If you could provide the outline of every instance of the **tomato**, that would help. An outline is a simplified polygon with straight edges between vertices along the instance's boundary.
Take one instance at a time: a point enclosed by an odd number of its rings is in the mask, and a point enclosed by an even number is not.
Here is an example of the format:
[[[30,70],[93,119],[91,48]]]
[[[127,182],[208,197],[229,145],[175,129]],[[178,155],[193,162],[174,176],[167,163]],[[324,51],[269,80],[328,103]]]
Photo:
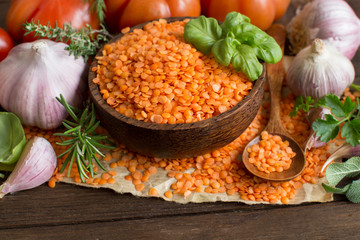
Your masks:
[[[241,13],[247,16],[251,19],[251,23],[263,30],[268,29],[274,21],[281,18],[285,13],[290,3],[290,0],[220,0],[201,0],[201,6],[203,14],[209,17],[213,17],[221,21],[224,21],[226,14],[232,11],[236,11]]]
[[[9,52],[13,47],[14,46],[13,41],[9,35],[4,29],[0,28],[0,62],[7,57],[7,56]]]
[[[16,42],[29,41],[37,40],[37,38],[30,34],[25,37],[24,36],[23,24],[32,20],[35,24],[38,20],[40,24],[45,25],[49,24],[54,27],[55,21],[60,28],[65,23],[71,23],[72,26],[76,28],[80,28],[88,24],[95,29],[99,27],[99,25],[96,14],[90,12],[91,3],[84,0],[43,0],[12,0],[9,9],[6,20],[7,28],[10,35]]]
[[[181,16],[199,16],[201,11],[200,0],[105,0],[107,8],[106,16],[105,20],[109,29],[113,32],[120,32],[122,28],[129,27],[145,22],[155,19],[162,18]]]

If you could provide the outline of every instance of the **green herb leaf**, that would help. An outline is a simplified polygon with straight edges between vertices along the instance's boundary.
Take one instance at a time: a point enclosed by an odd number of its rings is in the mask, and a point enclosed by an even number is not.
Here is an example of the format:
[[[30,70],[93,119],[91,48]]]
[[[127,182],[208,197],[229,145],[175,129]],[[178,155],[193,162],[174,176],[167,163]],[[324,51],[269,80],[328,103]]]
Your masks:
[[[335,187],[337,184],[346,177],[350,178],[354,178],[360,174],[360,157],[353,157],[342,163],[334,163],[328,166],[326,172],[326,176],[329,184],[323,184],[324,189],[328,192],[336,193],[341,194],[345,194],[346,196],[351,202],[358,203],[360,202],[360,179],[354,180],[349,184],[342,188]]]
[[[321,119],[316,119],[312,126],[313,130],[316,132],[316,136],[320,137],[321,142],[327,142],[336,137],[339,131],[339,121],[335,119],[332,115],[328,114],[325,114],[325,120]]]
[[[235,51],[234,41],[236,41],[235,39],[227,37],[227,38],[219,40],[214,44],[211,50],[216,60],[216,61],[225,66],[228,66],[230,63]]]
[[[74,124],[66,119],[62,124],[69,129],[63,133],[56,133],[53,135],[64,136],[70,139],[64,140],[57,145],[69,145],[69,148],[63,153],[58,156],[59,157],[69,154],[66,158],[60,171],[62,173],[69,164],[68,176],[70,173],[71,167],[74,162],[74,159],[77,165],[81,181],[84,182],[88,177],[89,179],[88,172],[92,178],[94,174],[93,166],[92,162],[96,162],[102,169],[106,171],[96,156],[96,153],[103,157],[104,155],[99,148],[114,149],[114,144],[107,140],[107,136],[100,135],[95,132],[100,123],[99,121],[95,121],[95,109],[93,105],[88,104],[84,110],[74,112],[72,106],[69,106],[62,95],[57,100],[64,106],[66,106],[66,109],[70,114],[74,121]],[[111,146],[104,144],[109,142]]]
[[[103,25],[101,25],[101,30],[92,29],[90,25],[87,25],[81,29],[77,29],[73,27],[70,23],[65,23],[61,28],[57,26],[57,24],[55,21],[55,27],[50,26],[50,24],[44,25],[40,24],[38,20],[35,24],[31,18],[30,23],[24,23],[25,36],[26,35],[34,31],[34,35],[39,38],[46,38],[50,39],[54,41],[60,42],[71,43],[64,49],[68,50],[70,55],[74,55],[76,57],[83,56],[85,63],[90,56],[94,56],[101,47],[103,43],[107,41],[112,37]]]
[[[235,70],[244,72],[251,80],[256,80],[261,74],[263,70],[263,66],[259,62],[254,51],[250,46],[245,45],[241,45],[236,47],[236,51],[234,51],[232,60],[233,66]]]
[[[201,16],[195,19],[191,19],[185,26],[184,33],[184,37],[186,41],[194,45],[198,50],[204,54],[210,53],[212,46],[220,39],[222,34],[222,30],[218,23],[216,19],[212,18],[206,18],[205,16]]]
[[[18,160],[22,152],[26,142],[24,131],[19,118],[15,114],[8,112],[0,112],[0,161],[1,165],[0,166],[0,170],[9,171],[13,170],[15,164]]]
[[[261,36],[261,41],[256,41],[256,39],[254,39],[254,43],[252,44],[248,44],[255,50],[256,56],[260,59],[264,60],[265,62],[273,64],[281,60],[282,56],[282,51],[280,47],[275,40],[275,39],[268,35],[266,34],[263,38],[262,33],[261,34],[258,30],[255,35],[254,33],[255,38],[257,36]]]
[[[333,113],[336,117],[341,118],[346,117],[352,110],[355,106],[355,102],[354,104],[349,97],[346,98],[344,104],[342,104],[340,100],[336,95],[331,94],[324,96],[324,104],[331,109],[332,115]]]
[[[360,201],[360,178],[359,180],[353,181],[348,190],[346,193],[346,195],[347,199],[354,203],[359,203]]]
[[[345,194],[348,190],[350,186],[350,184],[346,185],[345,187],[341,188],[334,187],[324,183],[322,185],[326,192],[341,194]]]
[[[105,0],[95,0],[92,5],[91,7],[91,11],[96,13],[99,21],[101,23],[103,23],[105,17],[106,5],[104,1]],[[90,0],[86,0],[88,1]]]
[[[235,36],[236,37],[242,33],[244,32],[244,30],[239,28],[244,22],[250,23],[250,19],[248,17],[237,12],[231,12],[227,14],[225,20],[221,25],[222,31],[222,37],[225,38],[228,34],[228,33],[232,32]],[[250,24],[250,25],[255,27],[255,26]],[[250,28],[253,29],[253,27]]]
[[[350,121],[349,121],[344,124],[341,130],[341,135],[347,140],[345,141],[349,143],[353,146],[355,146],[359,144],[360,138],[360,119],[355,119]]]
[[[360,174],[360,157],[353,157],[342,163],[333,163],[328,166],[326,170],[326,177],[329,183],[329,185],[335,186],[345,177],[355,177]]]
[[[307,112],[312,108],[314,107],[313,103],[316,101],[309,96],[305,97],[305,100],[302,96],[298,96],[294,104],[294,109],[289,115],[293,117],[297,115],[298,111],[302,110],[306,112]]]
[[[266,62],[275,63],[281,60],[282,56],[282,50],[273,38],[255,26],[249,23],[251,21],[248,17],[236,12],[228,13],[224,22],[220,27],[218,23],[215,19],[202,16],[191,20],[185,25],[184,37],[186,41],[194,45],[200,51],[205,54],[212,53],[216,60],[221,64],[227,66],[231,63],[237,71],[241,71],[248,75],[251,80],[255,80],[261,75],[263,68],[258,59],[262,59]]]
[[[255,51],[257,57],[263,60],[268,63],[275,63],[281,60],[282,56],[282,51],[280,47],[275,40],[265,32],[250,23],[250,19],[246,16],[236,12],[232,12],[227,15],[225,20],[221,27],[223,31],[222,38],[226,37],[231,32],[237,40],[243,44],[251,46]]]
[[[360,85],[352,84],[349,86],[353,88],[357,91],[360,92]]]

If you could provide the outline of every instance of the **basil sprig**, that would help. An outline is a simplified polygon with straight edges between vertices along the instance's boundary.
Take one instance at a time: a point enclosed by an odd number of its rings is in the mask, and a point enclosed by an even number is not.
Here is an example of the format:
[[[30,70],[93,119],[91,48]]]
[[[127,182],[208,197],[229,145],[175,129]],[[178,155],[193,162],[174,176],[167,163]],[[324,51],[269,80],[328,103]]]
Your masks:
[[[185,40],[195,46],[195,48],[204,54],[212,53],[216,61],[227,67],[231,62],[235,70],[244,72],[251,80],[255,80],[261,75],[263,68],[259,60],[260,59],[268,63],[275,63],[281,60],[282,56],[282,51],[280,47],[272,37],[257,27],[251,24],[248,17],[237,12],[230,12],[223,23],[219,25],[216,19],[203,16],[191,20],[185,25],[184,36]]]

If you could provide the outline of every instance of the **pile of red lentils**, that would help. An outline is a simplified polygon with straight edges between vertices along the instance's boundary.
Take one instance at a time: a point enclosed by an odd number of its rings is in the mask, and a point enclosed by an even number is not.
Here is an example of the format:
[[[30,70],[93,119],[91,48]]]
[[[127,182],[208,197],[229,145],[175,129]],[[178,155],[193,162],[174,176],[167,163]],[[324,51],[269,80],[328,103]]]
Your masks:
[[[116,42],[105,45],[102,52],[103,56],[97,57],[98,65],[92,69],[97,75],[93,82],[98,84],[104,100],[117,111],[129,117],[148,122],[175,124],[176,123],[186,123],[198,121],[213,117],[233,107],[247,95],[253,87],[253,83],[243,73],[235,71],[232,67],[225,67],[216,62],[214,58],[204,55],[189,44],[184,41],[183,37],[185,21],[180,21],[168,23],[164,20],[160,20],[149,23],[142,29],[135,29],[132,33],[127,33]]]

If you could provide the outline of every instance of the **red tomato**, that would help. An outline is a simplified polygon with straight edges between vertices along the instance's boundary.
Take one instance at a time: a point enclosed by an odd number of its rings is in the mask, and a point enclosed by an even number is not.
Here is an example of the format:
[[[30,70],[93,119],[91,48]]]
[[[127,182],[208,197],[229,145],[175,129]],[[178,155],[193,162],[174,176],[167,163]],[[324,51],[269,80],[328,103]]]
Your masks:
[[[112,32],[120,32],[122,28],[126,27],[130,27],[141,23],[160,18],[172,17],[179,16],[199,16],[201,11],[200,4],[200,0],[105,0],[107,8],[106,18],[105,20],[108,26]]]
[[[203,14],[209,17],[213,17],[223,22],[227,14],[232,11],[236,11],[241,13],[247,16],[251,19],[251,23],[263,30],[268,29],[274,21],[282,17],[285,13],[290,3],[290,0],[220,0],[201,0],[201,6]]]
[[[24,36],[23,24],[32,20],[35,24],[38,20],[40,24],[45,25],[49,23],[53,27],[56,21],[60,28],[65,23],[71,23],[73,27],[80,28],[88,24],[93,28],[98,28],[99,24],[95,13],[90,13],[90,8],[91,4],[86,1],[82,0],[12,0],[9,9],[6,20],[7,28],[10,35],[16,42],[31,41],[38,39],[36,37],[29,35],[25,37]]]
[[[9,52],[13,47],[14,46],[13,41],[9,35],[4,29],[0,28],[0,62],[7,57],[7,56]]]

